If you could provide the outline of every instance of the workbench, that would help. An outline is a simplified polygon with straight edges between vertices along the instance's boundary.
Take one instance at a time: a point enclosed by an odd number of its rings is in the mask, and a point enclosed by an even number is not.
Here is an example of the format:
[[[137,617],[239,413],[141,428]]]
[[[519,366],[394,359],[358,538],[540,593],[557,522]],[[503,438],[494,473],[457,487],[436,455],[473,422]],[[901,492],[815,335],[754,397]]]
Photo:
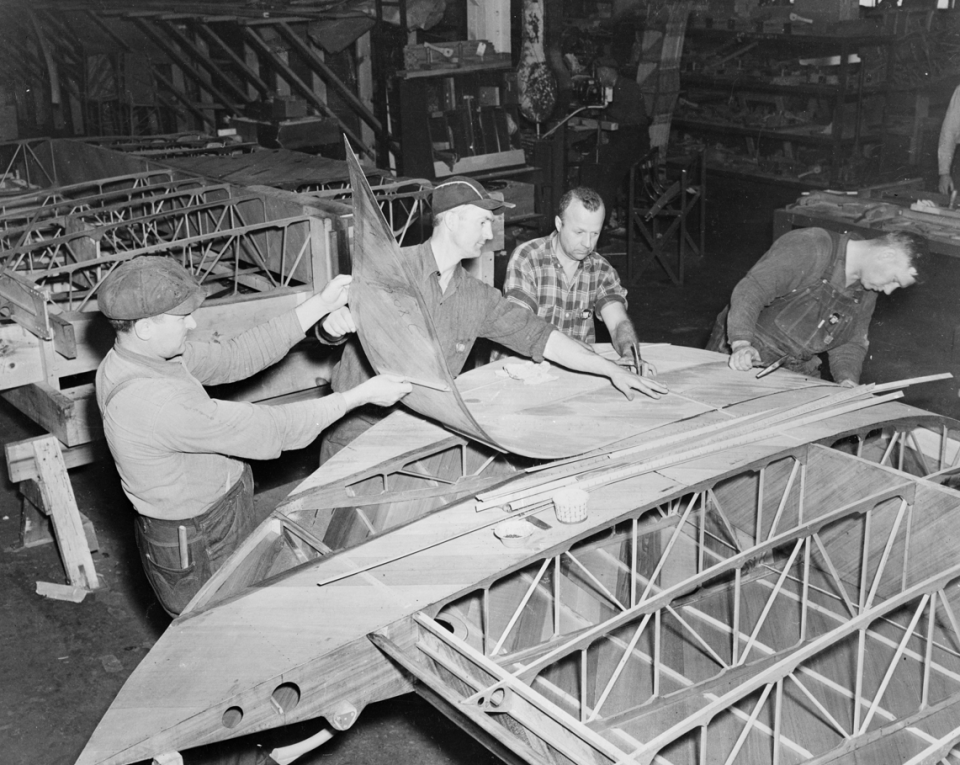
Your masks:
[[[858,220],[849,209],[845,214],[838,209],[834,214],[820,206],[807,208],[800,204],[777,210],[773,214],[773,239],[778,238],[792,229],[814,226],[837,232],[855,232],[866,238],[874,238],[895,230],[906,230],[923,237],[927,243],[931,253],[953,257],[960,257],[960,218],[956,219],[954,226],[945,226],[940,233],[931,228],[937,221],[924,222],[929,215],[910,210],[910,205],[919,198],[939,200],[941,195],[918,189],[908,193],[901,192],[877,197],[850,196],[848,207],[854,208],[859,202],[866,209],[883,205],[892,209],[899,208],[900,215],[896,217],[883,217],[871,220],[869,216]],[[951,228],[956,228],[956,233],[952,234]]]

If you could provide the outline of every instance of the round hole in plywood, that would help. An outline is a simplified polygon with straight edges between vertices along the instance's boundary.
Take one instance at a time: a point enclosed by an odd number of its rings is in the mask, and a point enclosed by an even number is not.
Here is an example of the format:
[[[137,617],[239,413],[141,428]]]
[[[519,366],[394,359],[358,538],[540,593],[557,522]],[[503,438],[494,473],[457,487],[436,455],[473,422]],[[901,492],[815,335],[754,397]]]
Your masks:
[[[462,619],[456,614],[449,612],[440,612],[435,619],[437,624],[457,637],[462,640],[468,639],[468,630],[466,625]]]
[[[272,695],[272,699],[280,712],[284,714],[290,713],[299,705],[301,694],[298,684],[287,682],[277,686]]]
[[[240,707],[232,706],[225,710],[222,717],[222,723],[225,728],[231,729],[237,726],[241,721],[243,717],[243,711]]]

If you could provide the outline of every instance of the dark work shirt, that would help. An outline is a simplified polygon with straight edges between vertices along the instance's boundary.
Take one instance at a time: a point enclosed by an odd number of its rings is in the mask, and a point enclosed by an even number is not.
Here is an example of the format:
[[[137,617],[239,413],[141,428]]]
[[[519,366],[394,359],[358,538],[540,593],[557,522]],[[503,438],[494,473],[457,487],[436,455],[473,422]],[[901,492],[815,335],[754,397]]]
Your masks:
[[[833,241],[828,232],[821,228],[811,227],[791,231],[781,236],[751,269],[735,288],[731,298],[729,316],[727,322],[729,343],[741,340],[753,342],[755,325],[762,310],[778,298],[794,291],[799,291],[818,283],[833,254]],[[836,380],[849,379],[858,382],[868,347],[868,332],[877,298],[877,292],[866,291],[860,306],[849,341],[828,351],[831,373]],[[845,252],[841,257],[840,265],[830,282],[839,289],[846,291],[860,289],[859,283],[846,287],[845,264]]]
[[[420,245],[400,249],[400,255],[412,263],[427,312],[434,324],[446,364],[452,376],[456,377],[462,369],[477,338],[487,338],[538,362],[543,360],[543,352],[550,334],[555,328],[528,310],[505,299],[500,292],[467,274],[458,263],[445,292],[441,294],[439,283],[439,271],[429,240]],[[374,373],[364,354],[358,338],[352,337],[344,347],[341,360],[334,371],[332,382],[333,390],[339,392],[350,389],[370,378]]]

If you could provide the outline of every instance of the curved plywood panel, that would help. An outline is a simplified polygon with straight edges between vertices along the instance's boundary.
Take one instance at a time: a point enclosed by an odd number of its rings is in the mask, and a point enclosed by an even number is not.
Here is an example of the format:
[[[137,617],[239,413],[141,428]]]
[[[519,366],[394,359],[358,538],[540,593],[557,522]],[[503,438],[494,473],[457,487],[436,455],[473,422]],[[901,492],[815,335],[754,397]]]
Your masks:
[[[413,390],[402,402],[413,410],[471,438],[501,449],[478,425],[461,399],[442,354],[434,326],[425,309],[424,301],[401,256],[399,247],[385,221],[356,157],[347,145],[347,153],[353,193],[354,225],[353,272],[354,280],[351,286],[350,309],[357,323],[359,337],[367,358],[377,372],[398,374],[415,383]]]

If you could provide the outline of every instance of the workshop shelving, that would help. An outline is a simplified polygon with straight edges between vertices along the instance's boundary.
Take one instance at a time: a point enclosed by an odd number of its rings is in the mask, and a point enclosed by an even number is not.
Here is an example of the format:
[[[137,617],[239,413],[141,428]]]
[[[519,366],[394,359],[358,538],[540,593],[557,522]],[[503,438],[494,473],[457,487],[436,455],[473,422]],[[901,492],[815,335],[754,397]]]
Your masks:
[[[861,182],[860,172],[863,156],[881,159],[887,115],[886,101],[890,76],[892,36],[875,34],[843,35],[768,33],[687,27],[681,75],[681,103],[673,119],[673,130],[709,143],[729,137],[746,160],[738,164],[738,172],[797,180],[805,177],[810,185],[853,186]],[[748,170],[751,162],[757,171]]]
[[[402,161],[404,174],[433,180],[451,175],[471,174],[496,168],[523,166],[525,161],[517,129],[515,85],[510,60],[491,63],[398,72],[400,88],[400,123],[403,136]]]

